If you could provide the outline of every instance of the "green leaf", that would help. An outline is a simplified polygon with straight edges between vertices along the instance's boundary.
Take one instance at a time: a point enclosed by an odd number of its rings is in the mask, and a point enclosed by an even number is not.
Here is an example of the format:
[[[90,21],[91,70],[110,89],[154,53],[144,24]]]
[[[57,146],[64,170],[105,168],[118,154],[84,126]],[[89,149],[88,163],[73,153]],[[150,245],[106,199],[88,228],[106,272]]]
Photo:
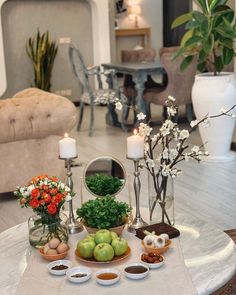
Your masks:
[[[209,6],[211,12],[212,12],[218,7],[225,4],[228,0],[212,0]]]
[[[200,42],[202,42],[202,37],[198,36],[192,36],[192,37],[188,39],[185,43],[185,47],[192,46],[192,45],[196,45]]]
[[[200,64],[204,62],[206,59],[208,55],[204,50],[202,50],[199,52],[199,56],[198,63],[200,63]]]
[[[200,26],[200,23],[195,20],[192,20],[190,21],[186,24],[185,29],[189,30],[192,29],[196,28]]]
[[[200,29],[202,35],[206,38],[208,37],[209,33],[209,25],[208,20],[204,20],[201,24]]]
[[[207,13],[207,8],[205,0],[194,0],[195,3],[201,8],[204,13]]]
[[[197,70],[201,72],[205,72],[206,70],[206,62],[200,62],[202,63],[198,63],[197,68]]]
[[[226,48],[228,47],[223,47],[223,51],[222,58],[223,64],[225,65],[229,64],[232,60],[234,55],[234,50],[232,49]]]
[[[183,47],[185,46],[185,44],[189,38],[190,39],[193,35],[194,31],[193,29],[188,31],[183,35],[183,36],[181,40],[181,42],[180,46]]]
[[[192,12],[191,12],[184,14],[176,18],[172,23],[171,27],[172,29],[177,27],[183,24],[192,19]]]
[[[207,55],[209,55],[213,49],[214,43],[214,37],[212,34],[203,44],[203,49]]]
[[[190,56],[185,57],[183,61],[182,62],[180,67],[181,71],[183,71],[189,66],[193,59],[193,56],[190,55]]]
[[[224,66],[224,65],[220,56],[219,56],[217,57],[216,58],[215,63],[215,67],[217,72],[221,72]]]
[[[196,21],[200,22],[201,24],[203,21],[207,21],[207,17],[201,12],[197,11],[193,11],[192,14],[193,18],[197,20]]]

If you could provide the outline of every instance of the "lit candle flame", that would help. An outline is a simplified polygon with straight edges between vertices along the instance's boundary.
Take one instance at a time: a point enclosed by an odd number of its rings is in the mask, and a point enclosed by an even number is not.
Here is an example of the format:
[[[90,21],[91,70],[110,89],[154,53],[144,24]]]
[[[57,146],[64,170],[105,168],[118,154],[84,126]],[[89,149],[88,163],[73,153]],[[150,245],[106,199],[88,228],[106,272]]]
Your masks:
[[[65,133],[64,136],[66,138],[68,138],[68,133]]]
[[[138,133],[137,129],[134,129],[133,132],[134,135],[137,135]]]

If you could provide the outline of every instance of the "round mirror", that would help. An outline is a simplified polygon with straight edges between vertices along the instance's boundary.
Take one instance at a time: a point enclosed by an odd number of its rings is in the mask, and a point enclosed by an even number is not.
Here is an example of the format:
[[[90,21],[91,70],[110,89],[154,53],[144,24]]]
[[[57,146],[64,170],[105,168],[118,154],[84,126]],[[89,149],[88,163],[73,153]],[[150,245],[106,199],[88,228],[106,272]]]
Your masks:
[[[84,179],[85,186],[89,192],[96,196],[116,195],[122,190],[125,184],[126,174],[125,176],[125,171],[124,167],[119,160],[109,156],[102,156],[92,160],[85,168]]]

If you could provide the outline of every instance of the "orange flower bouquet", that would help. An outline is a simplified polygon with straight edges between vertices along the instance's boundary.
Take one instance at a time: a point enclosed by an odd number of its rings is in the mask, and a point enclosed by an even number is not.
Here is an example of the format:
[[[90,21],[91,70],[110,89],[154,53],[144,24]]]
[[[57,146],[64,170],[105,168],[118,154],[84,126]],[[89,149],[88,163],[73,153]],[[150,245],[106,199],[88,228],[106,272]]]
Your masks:
[[[41,175],[36,177],[35,177],[30,181],[28,185],[22,187],[18,187],[14,193],[18,197],[21,207],[31,207],[37,215],[37,218],[32,216],[29,220],[30,242],[33,246],[42,246],[47,243],[47,241],[54,237],[58,238],[62,241],[68,241],[68,232],[66,224],[62,225],[62,214],[60,214],[61,208],[64,208],[63,205],[65,201],[69,201],[74,195],[70,188],[60,181],[55,177],[50,177],[47,175]]]

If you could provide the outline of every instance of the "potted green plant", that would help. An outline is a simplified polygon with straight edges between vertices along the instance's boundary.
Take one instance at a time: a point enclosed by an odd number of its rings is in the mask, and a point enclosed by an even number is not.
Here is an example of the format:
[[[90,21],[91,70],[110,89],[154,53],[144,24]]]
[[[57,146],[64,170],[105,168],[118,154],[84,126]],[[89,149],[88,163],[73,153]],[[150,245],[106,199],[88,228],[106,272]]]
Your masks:
[[[228,109],[236,103],[236,83],[234,73],[229,73],[223,72],[224,66],[230,64],[235,54],[233,46],[233,42],[236,35],[236,26],[234,20],[234,12],[227,4],[228,0],[194,0],[198,7],[198,11],[192,11],[186,14],[180,16],[172,23],[172,28],[185,24],[186,32],[181,41],[180,48],[175,57],[183,55],[183,61],[180,68],[183,70],[195,59],[197,59],[198,69],[201,73],[196,76],[192,91],[192,97],[195,113],[198,120],[203,117],[207,112],[211,115],[217,114],[221,108],[224,113],[224,109]],[[230,116],[222,116],[220,119],[212,120],[209,128],[199,127],[202,140],[210,154],[209,159],[215,161],[224,161],[232,159],[235,156],[230,153],[230,147],[235,123]],[[205,72],[210,68],[214,70],[210,73]]]
[[[87,176],[86,175],[85,182],[88,188],[91,192],[97,196],[115,195],[121,188],[123,186],[123,182],[117,177],[115,177],[101,173],[96,173],[95,175]]]
[[[116,200],[114,196],[107,196],[103,197],[97,197],[96,199],[88,200],[87,202],[83,203],[81,207],[77,209],[76,213],[77,213],[78,217],[82,219],[84,225],[89,233],[93,233],[100,229],[109,229],[118,233],[119,234],[121,233],[126,223],[128,215],[131,210],[127,203]]]
[[[36,38],[29,38],[26,45],[26,51],[33,63],[34,73],[34,85],[35,87],[46,91],[50,91],[51,87],[51,76],[55,58],[57,54],[58,48],[55,42],[51,40],[48,30],[42,35],[38,29]]]

